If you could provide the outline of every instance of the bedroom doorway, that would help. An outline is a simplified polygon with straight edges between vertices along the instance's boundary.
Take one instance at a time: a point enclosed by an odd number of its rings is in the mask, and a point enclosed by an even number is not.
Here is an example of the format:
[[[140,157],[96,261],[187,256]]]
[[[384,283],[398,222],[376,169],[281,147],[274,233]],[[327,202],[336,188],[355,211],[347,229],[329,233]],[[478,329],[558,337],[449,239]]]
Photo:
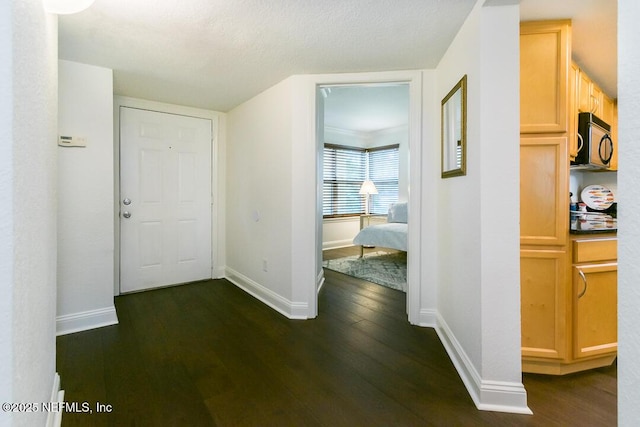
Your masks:
[[[318,152],[322,183],[322,215],[320,226],[322,267],[406,293],[409,300],[407,281],[407,252],[390,247],[367,247],[364,251],[364,258],[360,258],[360,246],[353,246],[353,239],[363,227],[387,222],[387,214],[391,205],[409,201],[410,85],[406,82],[385,82],[331,85],[320,85],[317,92],[319,148]],[[361,195],[363,182],[373,184],[373,195]]]

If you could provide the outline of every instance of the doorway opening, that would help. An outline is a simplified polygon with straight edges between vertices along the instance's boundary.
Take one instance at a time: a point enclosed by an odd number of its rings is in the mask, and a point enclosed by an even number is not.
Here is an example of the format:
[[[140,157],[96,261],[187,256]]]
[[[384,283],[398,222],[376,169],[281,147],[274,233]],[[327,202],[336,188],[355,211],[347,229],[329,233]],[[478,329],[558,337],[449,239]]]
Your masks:
[[[409,198],[410,85],[405,82],[321,85],[317,89],[318,109],[318,154],[322,170],[318,177],[322,180],[321,193],[322,205],[320,258],[325,268],[407,293],[407,302],[409,298],[407,274],[407,205]],[[354,239],[362,229],[368,227],[383,239],[374,244],[356,245]],[[390,233],[385,227],[400,229],[388,240],[385,233]],[[392,215],[396,208],[404,206],[404,216]]]

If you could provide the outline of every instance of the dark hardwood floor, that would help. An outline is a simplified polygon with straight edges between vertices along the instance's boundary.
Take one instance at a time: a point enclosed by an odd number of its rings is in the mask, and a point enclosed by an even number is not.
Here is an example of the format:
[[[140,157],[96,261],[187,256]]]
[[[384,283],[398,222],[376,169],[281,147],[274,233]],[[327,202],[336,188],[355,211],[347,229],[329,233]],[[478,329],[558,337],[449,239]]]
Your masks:
[[[405,312],[405,294],[327,270],[326,282],[319,296],[319,317],[305,321],[290,321],[225,280],[215,280],[116,297],[119,325],[59,337],[57,341],[57,366],[67,402],[88,402],[94,413],[64,413],[62,426],[616,426],[616,366],[563,377],[524,375],[524,382],[534,416],[477,411],[433,329],[409,326]],[[112,406],[111,412],[96,413],[95,402]]]

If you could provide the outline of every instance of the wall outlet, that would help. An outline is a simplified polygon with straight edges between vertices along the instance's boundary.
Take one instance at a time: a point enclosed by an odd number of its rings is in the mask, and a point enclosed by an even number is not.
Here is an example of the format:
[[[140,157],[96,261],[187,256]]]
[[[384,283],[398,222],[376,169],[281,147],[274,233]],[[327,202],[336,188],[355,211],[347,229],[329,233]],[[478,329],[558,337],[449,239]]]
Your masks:
[[[266,258],[262,260],[262,268],[264,272],[268,272],[268,262]]]

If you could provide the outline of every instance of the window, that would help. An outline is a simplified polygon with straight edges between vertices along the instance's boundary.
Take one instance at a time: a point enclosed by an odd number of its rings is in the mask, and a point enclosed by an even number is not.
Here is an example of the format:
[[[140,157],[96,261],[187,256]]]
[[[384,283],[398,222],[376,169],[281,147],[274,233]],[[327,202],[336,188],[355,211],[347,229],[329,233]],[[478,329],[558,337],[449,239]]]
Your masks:
[[[369,150],[326,144],[324,148],[324,157],[323,166],[324,170],[323,189],[323,217],[331,217],[353,215],[358,215],[364,213],[365,209],[363,196],[358,193],[363,180],[369,179],[373,181],[379,193],[372,197],[372,202],[370,208],[371,213],[386,214],[390,203],[397,201],[398,197],[398,188],[399,162],[398,145],[377,148]]]
[[[373,181],[379,193],[372,197],[372,202],[370,208],[371,214],[387,214],[388,210],[390,204],[398,201],[399,156],[399,150],[397,145],[390,147],[384,147],[372,149],[368,152],[369,172],[369,179]]]

